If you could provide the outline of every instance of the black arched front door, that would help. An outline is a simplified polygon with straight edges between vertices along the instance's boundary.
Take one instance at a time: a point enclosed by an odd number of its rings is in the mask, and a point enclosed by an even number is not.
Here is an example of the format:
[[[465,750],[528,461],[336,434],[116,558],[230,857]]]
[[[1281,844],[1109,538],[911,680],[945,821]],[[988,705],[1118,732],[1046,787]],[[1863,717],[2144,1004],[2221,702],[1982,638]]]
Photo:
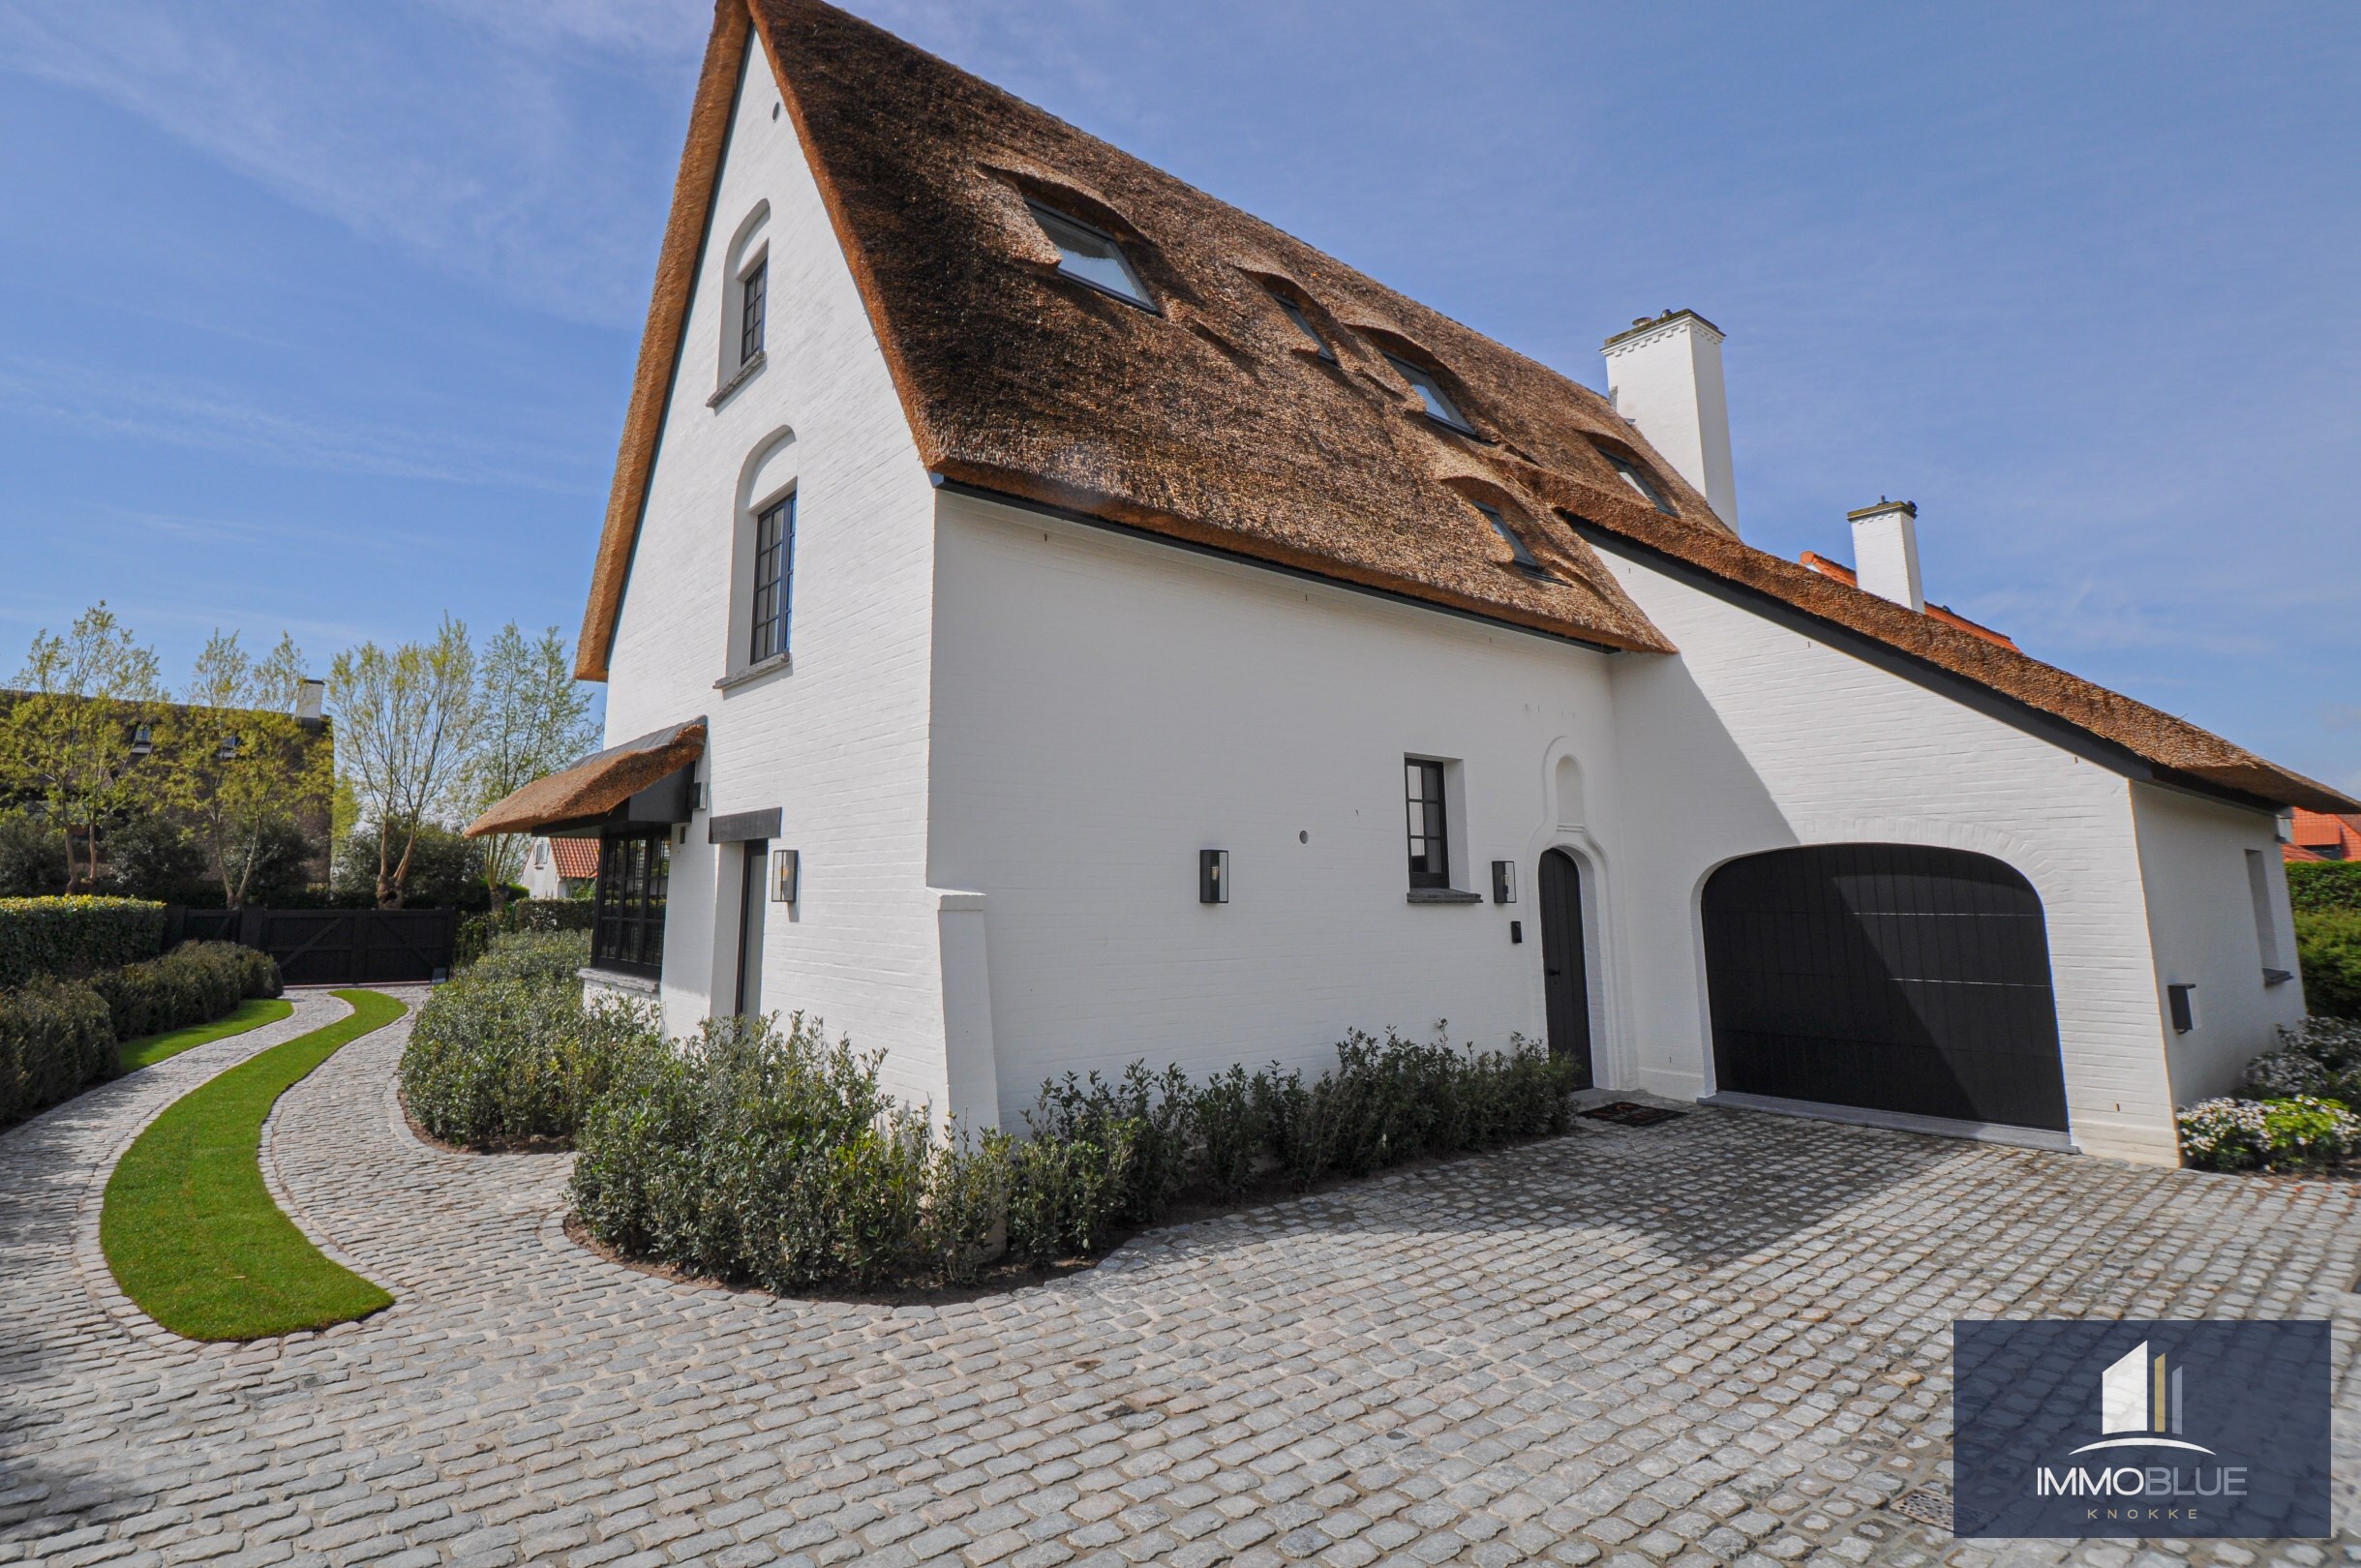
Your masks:
[[[1562,851],[1551,850],[1542,855],[1537,881],[1545,980],[1546,1016],[1549,1050],[1554,1057],[1570,1058],[1579,1064],[1584,1088],[1592,1082],[1589,1016],[1579,865]]]
[[[2068,1119],[2042,901],[2024,877],[1998,859],[1965,851],[1873,843],[1811,846],[1759,854],[1721,866],[1706,885],[1702,909],[1717,1090],[1955,1120],[2065,1131]]]

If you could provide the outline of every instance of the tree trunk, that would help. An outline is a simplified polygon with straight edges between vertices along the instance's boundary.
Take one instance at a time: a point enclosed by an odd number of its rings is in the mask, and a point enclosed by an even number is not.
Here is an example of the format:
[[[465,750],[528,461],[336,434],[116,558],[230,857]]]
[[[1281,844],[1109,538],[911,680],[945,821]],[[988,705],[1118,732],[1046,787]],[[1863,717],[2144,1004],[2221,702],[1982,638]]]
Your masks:
[[[418,825],[413,822],[407,836],[402,856],[392,872],[390,902],[381,894],[379,907],[390,909],[404,908],[407,877],[409,873],[418,833]]]

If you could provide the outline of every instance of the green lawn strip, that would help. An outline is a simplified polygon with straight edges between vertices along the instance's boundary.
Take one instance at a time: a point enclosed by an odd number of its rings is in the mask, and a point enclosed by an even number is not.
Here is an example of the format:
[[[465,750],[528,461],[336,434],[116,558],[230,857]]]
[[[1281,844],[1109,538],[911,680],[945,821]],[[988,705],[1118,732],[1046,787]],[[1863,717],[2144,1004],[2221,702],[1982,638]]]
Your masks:
[[[119,1060],[122,1071],[128,1072],[148,1067],[194,1047],[244,1033],[291,1015],[294,1004],[285,999],[251,998],[242,1002],[230,1013],[214,1021],[136,1039],[119,1045]]]
[[[276,1100],[346,1043],[396,1020],[406,1010],[401,1002],[371,990],[334,992],[355,1009],[350,1016],[262,1052],[180,1098],[132,1144],[106,1184],[102,1218],[102,1245],[112,1273],[126,1294],[162,1326],[188,1338],[211,1341],[251,1340],[360,1318],[392,1303],[390,1294],[320,1254],[271,1199],[257,1163],[261,1127]]]

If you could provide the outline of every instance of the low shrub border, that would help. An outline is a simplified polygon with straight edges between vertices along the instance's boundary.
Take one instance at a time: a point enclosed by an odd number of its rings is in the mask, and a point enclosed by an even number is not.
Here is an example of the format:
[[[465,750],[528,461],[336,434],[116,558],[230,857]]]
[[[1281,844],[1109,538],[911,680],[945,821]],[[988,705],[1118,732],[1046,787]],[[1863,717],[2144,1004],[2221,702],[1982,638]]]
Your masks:
[[[117,1043],[105,1001],[87,986],[45,977],[0,993],[0,1126],[9,1126],[115,1074]]]
[[[354,1008],[350,1016],[262,1052],[175,1101],[128,1149],[105,1188],[100,1240],[110,1270],[127,1296],[159,1324],[187,1338],[205,1341],[253,1340],[357,1319],[392,1304],[390,1294],[322,1255],[272,1201],[257,1163],[261,1127],[278,1098],[345,1044],[398,1019],[406,1010],[397,1000],[367,989],[334,992]]]
[[[115,1034],[126,1040],[205,1022],[228,1014],[243,999],[276,997],[285,989],[276,961],[269,954],[231,942],[190,942],[158,958],[91,976],[86,982],[106,1001]]]
[[[143,900],[84,896],[28,898],[0,898],[0,987],[15,986],[42,976],[80,976],[154,958],[164,950],[166,906]]]
[[[230,1038],[288,1017],[294,1009],[292,1003],[280,998],[254,998],[241,1002],[230,1013],[215,1020],[126,1041],[118,1049],[119,1070],[129,1072],[152,1066],[197,1046]]]
[[[461,917],[454,937],[454,968],[462,969],[477,960],[502,936],[527,933],[590,932],[595,908],[590,899],[519,899],[504,905],[500,910]]]
[[[1098,1252],[1123,1231],[1159,1222],[1183,1202],[1220,1209],[1267,1185],[1307,1191],[1325,1180],[1569,1130],[1577,1070],[1522,1039],[1497,1054],[1355,1034],[1340,1046],[1338,1069],[1308,1082],[1296,1071],[1232,1070],[1202,1084],[1136,1063],[1116,1081],[1072,1077],[1044,1085],[1024,1136],[950,1134],[881,1091],[878,1053],[863,1055],[798,1014],[781,1029],[774,1020],[711,1019],[679,1047],[625,1051],[610,1090],[592,1101],[581,1126],[571,1190],[583,1232],[623,1259],[670,1265],[696,1276],[785,1293],[841,1287],[869,1290],[973,1284],[1005,1243],[1006,1268],[1039,1271]]]

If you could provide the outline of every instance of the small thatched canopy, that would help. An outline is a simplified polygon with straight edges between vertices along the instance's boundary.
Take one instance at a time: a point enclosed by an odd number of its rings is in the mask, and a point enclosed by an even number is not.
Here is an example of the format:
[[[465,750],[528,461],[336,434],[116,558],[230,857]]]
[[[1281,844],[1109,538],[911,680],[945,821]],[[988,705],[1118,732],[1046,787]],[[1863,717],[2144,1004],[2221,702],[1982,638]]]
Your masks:
[[[637,794],[694,765],[702,754],[708,734],[705,719],[701,717],[613,746],[564,769],[530,783],[490,807],[465,829],[467,835],[538,832],[554,827],[589,823],[623,808]]]

